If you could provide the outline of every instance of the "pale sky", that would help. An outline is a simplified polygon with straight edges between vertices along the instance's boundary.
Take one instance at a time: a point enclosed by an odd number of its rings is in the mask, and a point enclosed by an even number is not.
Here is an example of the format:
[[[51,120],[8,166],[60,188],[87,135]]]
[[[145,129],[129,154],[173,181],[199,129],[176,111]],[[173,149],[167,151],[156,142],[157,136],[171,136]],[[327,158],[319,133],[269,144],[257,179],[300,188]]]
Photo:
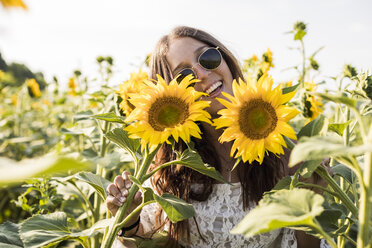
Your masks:
[[[325,46],[316,58],[320,65],[323,78],[338,75],[345,63],[350,63],[359,69],[372,69],[372,14],[372,1],[366,0],[359,1],[345,0],[314,0],[310,1],[292,0],[265,0],[259,1],[237,0],[106,0],[24,0],[30,10],[24,11],[16,9],[6,10],[0,7],[0,51],[7,62],[23,63],[33,70],[43,72],[48,81],[55,75],[66,84],[74,69],[79,69],[90,78],[97,75],[96,57],[100,55],[114,57],[116,75],[112,83],[117,84],[128,78],[130,72],[136,70],[144,58],[153,48],[157,40],[172,28],[178,25],[188,25],[208,31],[220,40],[241,60],[256,54],[261,55],[268,47],[273,51],[275,68],[272,70],[275,81],[284,81],[292,79],[295,74],[294,70],[283,72],[285,68],[293,66],[301,61],[298,51],[288,48],[298,46],[292,36],[284,33],[292,29],[294,23],[299,20],[306,22],[309,31],[305,43],[308,56],[320,47]]]

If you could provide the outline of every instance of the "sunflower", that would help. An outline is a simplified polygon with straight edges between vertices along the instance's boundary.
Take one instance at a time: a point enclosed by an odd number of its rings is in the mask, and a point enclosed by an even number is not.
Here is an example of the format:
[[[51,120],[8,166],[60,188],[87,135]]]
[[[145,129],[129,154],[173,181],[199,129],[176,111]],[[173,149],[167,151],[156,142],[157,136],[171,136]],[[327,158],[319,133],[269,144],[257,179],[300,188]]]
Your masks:
[[[77,87],[77,85],[74,78],[70,78],[68,82],[68,86],[69,90],[68,94],[75,96],[77,95],[76,89]]]
[[[144,81],[148,79],[148,74],[140,69],[139,72],[135,73],[135,72],[131,73],[130,79],[122,83],[119,87],[120,87],[118,92],[122,100],[120,103],[120,107],[123,111],[126,116],[127,116],[133,111],[134,107],[130,102],[129,99],[130,99],[129,94],[135,93],[139,93],[144,86]]]
[[[0,2],[3,6],[5,8],[18,7],[22,8],[26,10],[27,8],[27,7],[23,1],[21,0],[0,0]]]
[[[310,95],[305,92],[303,98],[303,114],[307,119],[306,124],[312,120],[314,120],[321,112],[322,114],[323,108],[322,110],[323,105],[320,100],[320,98],[312,95]],[[305,82],[305,90],[308,92],[315,92],[317,87],[317,85],[313,82]]]
[[[194,88],[188,86],[198,81],[190,75],[186,77],[178,84],[176,79],[172,80],[168,86],[164,79],[157,75],[158,80],[155,85],[152,81],[146,81],[146,86],[140,94],[130,94],[130,102],[136,107],[125,120],[132,123],[125,128],[129,133],[131,138],[141,138],[142,151],[147,143],[151,151],[155,149],[157,145],[165,142],[170,143],[169,139],[172,135],[176,143],[180,137],[184,142],[189,143],[191,136],[201,138],[199,128],[195,122],[200,120],[211,124],[209,113],[203,109],[209,106],[209,102],[205,101],[197,101],[204,93],[195,91]]]
[[[265,152],[269,151],[275,154],[284,154],[282,146],[287,147],[282,135],[292,139],[296,139],[296,133],[287,122],[299,113],[295,108],[283,105],[287,102],[294,96],[295,92],[288,93],[283,95],[281,85],[272,90],[273,79],[266,74],[264,74],[255,85],[252,81],[243,82],[240,78],[238,84],[236,80],[233,81],[233,90],[234,96],[224,93],[223,94],[230,102],[224,99],[218,99],[226,108],[219,111],[220,117],[214,120],[214,125],[218,128],[226,128],[219,138],[220,143],[234,141],[232,147],[230,156],[241,157],[244,162],[249,161],[250,164],[255,160],[261,164],[264,158]]]
[[[37,98],[41,97],[41,94],[39,85],[34,78],[30,78],[32,79],[27,79],[26,83],[30,90],[32,95],[33,96]]]

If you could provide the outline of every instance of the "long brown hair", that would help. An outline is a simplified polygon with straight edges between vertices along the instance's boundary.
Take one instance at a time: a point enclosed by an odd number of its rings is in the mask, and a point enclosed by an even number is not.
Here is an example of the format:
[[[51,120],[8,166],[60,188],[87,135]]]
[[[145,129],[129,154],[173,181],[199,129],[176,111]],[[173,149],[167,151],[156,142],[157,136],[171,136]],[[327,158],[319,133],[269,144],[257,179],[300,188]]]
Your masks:
[[[213,179],[198,173],[186,167],[178,165],[167,167],[161,170],[154,175],[151,180],[154,188],[161,194],[166,192],[173,194],[182,199],[188,202],[191,200],[200,201],[206,201],[212,192],[213,186],[216,181]],[[184,26],[174,28],[168,35],[161,38],[157,44],[152,54],[152,58],[150,64],[150,77],[155,79],[157,73],[161,76],[168,82],[173,79],[170,68],[166,58],[170,43],[173,39],[189,37],[202,42],[212,47],[218,47],[232,74],[233,78],[238,79],[243,77],[238,61],[226,47],[211,35],[201,30]],[[284,172],[284,161],[270,152],[265,157],[261,165],[256,162],[249,164],[242,163],[237,166],[239,178],[242,187],[243,197],[243,209],[247,208],[250,202],[257,202],[261,199],[264,192],[271,190],[276,183],[282,176]],[[213,155],[217,153],[209,143],[205,137],[201,139],[192,139],[198,152],[205,163],[215,167],[219,171],[221,171],[221,164],[218,158]],[[189,241],[190,233],[188,220],[176,223],[170,223],[170,227],[169,232],[171,241],[177,242],[184,234]],[[172,146],[168,144],[163,144],[156,157],[154,163],[153,168],[158,166],[173,159],[175,155],[172,150]],[[191,189],[191,183],[200,182],[203,186],[203,191],[195,193]],[[181,142],[174,146],[181,153],[187,146]],[[166,224],[160,222],[161,210],[157,214],[158,224]],[[199,126],[203,132],[202,124]]]

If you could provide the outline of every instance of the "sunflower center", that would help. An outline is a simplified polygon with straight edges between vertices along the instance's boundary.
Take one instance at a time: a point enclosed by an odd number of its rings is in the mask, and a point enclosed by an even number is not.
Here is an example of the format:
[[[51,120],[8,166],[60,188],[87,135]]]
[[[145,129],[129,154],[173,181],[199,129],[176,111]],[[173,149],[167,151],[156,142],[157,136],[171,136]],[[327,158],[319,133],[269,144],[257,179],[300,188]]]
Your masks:
[[[239,123],[240,129],[244,134],[247,137],[254,140],[262,139],[268,136],[275,128],[277,124],[278,119],[275,110],[270,103],[266,102],[261,99],[254,99],[244,104],[240,110],[239,115]]]
[[[149,124],[157,131],[162,131],[166,128],[173,127],[179,124],[183,124],[186,119],[188,118],[189,114],[189,108],[187,104],[179,98],[175,97],[163,97],[156,100],[151,106],[149,112]]]

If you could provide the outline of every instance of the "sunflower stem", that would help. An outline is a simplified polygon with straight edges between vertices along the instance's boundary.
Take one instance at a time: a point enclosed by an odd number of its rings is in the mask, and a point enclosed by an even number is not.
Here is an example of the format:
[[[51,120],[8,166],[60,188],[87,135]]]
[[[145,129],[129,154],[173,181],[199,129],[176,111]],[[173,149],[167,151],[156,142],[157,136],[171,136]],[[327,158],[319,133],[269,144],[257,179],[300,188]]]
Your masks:
[[[302,73],[300,83],[301,88],[305,88],[305,79],[306,71],[305,64],[306,60],[305,53],[305,48],[304,43],[302,39],[300,39],[301,45],[302,61]]]
[[[372,152],[368,152],[365,154],[363,179],[360,183],[360,190],[361,188],[360,196],[360,201],[359,210],[360,208],[359,217],[359,224],[357,240],[357,248],[371,247],[371,243],[369,242],[370,238],[370,231],[371,227],[370,223],[371,211],[372,204],[370,199],[372,198],[372,192],[371,188],[372,184]],[[368,137],[366,137],[367,144],[372,145],[372,126],[371,124]]]
[[[122,223],[123,217],[129,213],[127,213],[136,193],[139,188],[136,184],[133,184],[130,189],[126,201],[118,210],[115,217],[114,222],[110,227],[108,233],[102,243],[101,248],[111,248],[116,235],[121,227],[126,223]],[[153,152],[148,152],[147,147],[145,150],[145,154],[144,159],[136,176],[134,177],[141,182],[153,160],[153,159],[160,147],[159,145]]]
[[[320,166],[319,165],[315,171],[315,172],[325,180],[326,180],[329,185],[339,196],[339,198],[346,207],[351,211],[354,216],[358,216],[358,209],[347,195],[340,187],[336,181],[332,178],[324,167]]]
[[[292,140],[285,136],[283,136],[284,139],[286,143],[288,149],[292,150],[296,145]]]
[[[311,226],[313,229],[324,237],[328,243],[332,248],[337,248],[337,246],[335,242],[333,240],[322,228],[318,222],[314,218],[313,222],[314,220],[314,225]]]
[[[182,161],[178,160],[172,160],[174,161],[167,162],[163,164],[162,165],[157,167],[149,173],[147,174],[143,177],[143,181],[145,181],[153,175],[158,171],[166,167],[171,165],[180,163]]]
[[[296,185],[296,187],[302,187],[311,188],[315,188],[326,192],[332,195],[333,196],[338,197],[339,199],[339,194],[335,192],[330,190],[327,188],[320,186],[316,184],[307,183],[299,182]]]

